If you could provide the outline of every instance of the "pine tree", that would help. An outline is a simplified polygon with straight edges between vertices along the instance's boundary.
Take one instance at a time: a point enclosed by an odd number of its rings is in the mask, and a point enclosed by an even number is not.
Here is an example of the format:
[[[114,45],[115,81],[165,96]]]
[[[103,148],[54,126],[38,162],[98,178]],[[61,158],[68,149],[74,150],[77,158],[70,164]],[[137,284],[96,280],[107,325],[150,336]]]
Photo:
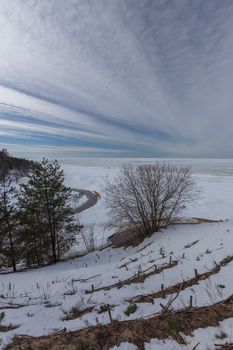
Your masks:
[[[33,195],[33,193],[29,187],[26,187],[26,190],[21,192],[19,199],[19,205],[20,209],[19,213],[20,233],[20,237],[22,244],[24,247],[24,254],[26,265],[28,266],[37,264],[39,266],[44,266],[44,257],[47,256],[45,252],[46,247],[43,242],[43,236],[46,235],[46,229],[41,217],[39,207],[40,203],[36,201],[36,199]]]
[[[25,242],[27,242],[27,256],[29,261],[35,259],[38,265],[44,265],[44,260],[55,263],[60,260],[60,255],[66,253],[75,241],[75,234],[79,229],[78,221],[75,219],[73,211],[70,205],[71,189],[64,185],[64,174],[57,161],[50,163],[44,158],[41,164],[34,165],[27,184],[21,184],[21,194],[19,202],[22,211],[21,214],[23,231],[22,235]]]
[[[18,239],[17,222],[17,208],[15,198],[16,200],[16,189],[12,185],[12,180],[10,174],[3,173],[0,179],[0,249],[2,258],[6,260],[7,264],[11,265],[16,273],[17,268],[16,266],[18,258],[19,252],[19,248],[17,240]]]

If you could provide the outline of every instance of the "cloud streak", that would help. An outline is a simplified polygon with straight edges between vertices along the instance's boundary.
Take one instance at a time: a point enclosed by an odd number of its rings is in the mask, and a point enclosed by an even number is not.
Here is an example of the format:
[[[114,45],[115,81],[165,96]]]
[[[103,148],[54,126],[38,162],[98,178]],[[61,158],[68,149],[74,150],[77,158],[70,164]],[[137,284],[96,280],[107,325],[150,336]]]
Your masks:
[[[144,0],[136,2],[132,0],[70,0],[66,3],[62,0],[14,0],[13,4],[0,0],[0,78],[0,142],[4,145],[18,145],[22,153],[31,147],[34,151],[41,150],[43,154],[55,154],[63,149],[65,155],[93,155],[159,156],[186,156],[227,157],[232,156],[233,139],[231,135],[233,120],[231,113],[233,106],[233,72],[232,68],[233,52],[233,3],[229,0],[184,1],[180,0],[169,1],[163,0],[154,1]]]

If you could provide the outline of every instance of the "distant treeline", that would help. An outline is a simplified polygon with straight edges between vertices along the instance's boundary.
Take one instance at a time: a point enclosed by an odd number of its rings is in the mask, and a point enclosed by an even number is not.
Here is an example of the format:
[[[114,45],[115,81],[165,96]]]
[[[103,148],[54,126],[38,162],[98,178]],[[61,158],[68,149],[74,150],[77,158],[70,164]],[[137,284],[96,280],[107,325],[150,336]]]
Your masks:
[[[7,175],[10,171],[14,173],[16,177],[27,175],[29,171],[32,167],[34,163],[33,161],[22,158],[19,158],[11,156],[6,149],[2,149],[2,151],[0,151],[0,177],[4,176],[2,175]]]

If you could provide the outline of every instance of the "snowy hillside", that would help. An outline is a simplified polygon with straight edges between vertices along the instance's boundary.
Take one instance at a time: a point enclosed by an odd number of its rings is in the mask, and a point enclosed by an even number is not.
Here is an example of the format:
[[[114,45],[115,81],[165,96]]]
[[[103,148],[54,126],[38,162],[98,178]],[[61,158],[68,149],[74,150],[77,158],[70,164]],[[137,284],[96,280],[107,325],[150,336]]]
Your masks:
[[[15,274],[0,275],[0,306],[1,310],[0,335],[2,349],[11,342],[15,335],[23,335],[37,337],[51,335],[34,342],[28,338],[17,339],[8,349],[55,349],[54,344],[58,345],[60,341],[67,342],[64,349],[81,349],[80,342],[86,340],[86,349],[158,349],[173,350],[184,349],[195,350],[222,349],[218,345],[233,342],[233,281],[232,277],[233,265],[233,177],[229,174],[210,175],[196,172],[194,176],[201,191],[200,199],[184,212],[184,216],[222,220],[216,223],[174,225],[152,236],[136,247],[118,248],[108,247],[102,250],[97,250],[80,258],[65,261],[53,266],[25,271]],[[67,182],[70,186],[98,191],[102,194],[103,176],[107,175],[112,178],[118,171],[118,167],[87,167],[66,165],[65,169]],[[96,245],[101,245],[113,231],[106,230],[107,216],[102,197],[95,206],[80,214],[81,223],[85,225],[96,223],[95,234]],[[78,330],[84,330],[79,333],[67,333]],[[99,325],[106,325],[105,329]]]

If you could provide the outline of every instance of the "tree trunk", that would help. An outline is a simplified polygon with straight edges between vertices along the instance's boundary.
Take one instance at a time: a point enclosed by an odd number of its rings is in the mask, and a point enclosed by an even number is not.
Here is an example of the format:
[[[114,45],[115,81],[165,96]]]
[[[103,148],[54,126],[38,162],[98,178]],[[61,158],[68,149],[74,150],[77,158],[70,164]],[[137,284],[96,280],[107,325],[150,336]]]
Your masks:
[[[13,242],[11,229],[9,227],[9,236],[10,244],[11,258],[13,270],[15,272],[17,272],[15,257],[14,246]]]

